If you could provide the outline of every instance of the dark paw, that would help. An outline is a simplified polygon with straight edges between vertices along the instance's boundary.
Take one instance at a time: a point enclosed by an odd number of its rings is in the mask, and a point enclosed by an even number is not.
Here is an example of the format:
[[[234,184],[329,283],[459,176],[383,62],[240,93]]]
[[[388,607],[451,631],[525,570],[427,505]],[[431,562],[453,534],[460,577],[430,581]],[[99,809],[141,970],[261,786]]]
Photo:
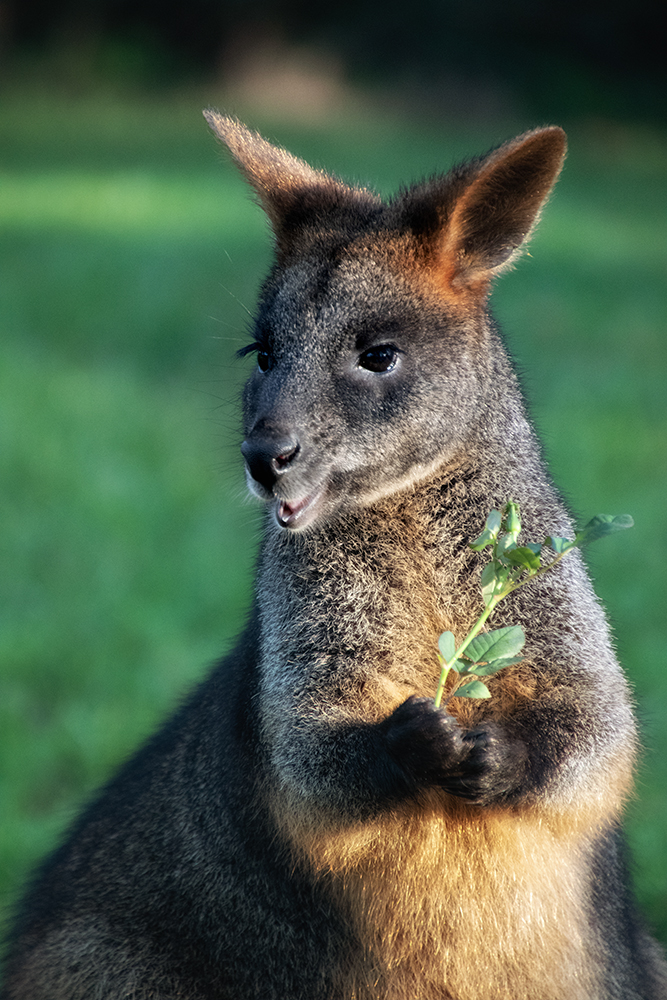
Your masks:
[[[464,734],[463,741],[469,748],[459,767],[452,768],[441,785],[449,792],[475,804],[488,805],[497,802],[509,802],[513,800],[525,777],[527,766],[527,749],[522,742],[509,739],[501,727],[492,722],[488,722]]]
[[[468,732],[461,729],[457,721],[444,710],[435,708],[433,700],[413,696],[397,708],[383,724],[387,749],[392,759],[409,777],[417,787],[437,786],[454,795],[480,805],[511,801],[525,776],[527,764],[527,751],[523,743],[509,739],[499,724],[488,722]]]
[[[432,699],[412,696],[395,710],[393,714],[383,723],[387,749],[391,757],[419,785],[441,785],[444,777],[455,763],[468,753],[468,748],[463,740],[463,733],[457,721],[442,709],[436,708]]]

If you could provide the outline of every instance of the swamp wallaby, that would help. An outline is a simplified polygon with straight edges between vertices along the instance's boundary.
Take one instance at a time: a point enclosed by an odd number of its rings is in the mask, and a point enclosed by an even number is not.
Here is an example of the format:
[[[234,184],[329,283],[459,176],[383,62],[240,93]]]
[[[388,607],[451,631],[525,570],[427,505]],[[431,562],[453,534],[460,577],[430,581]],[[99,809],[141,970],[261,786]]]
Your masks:
[[[667,997],[667,968],[635,911],[626,875],[618,817],[631,784],[636,741],[630,701],[604,618],[578,552],[502,604],[493,625],[521,624],[527,636],[526,659],[489,679],[490,700],[454,699],[446,711],[434,708],[437,636],[446,629],[461,638],[480,614],[480,572],[487,558],[469,549],[491,509],[512,498],[520,504],[527,539],[572,533],[571,521],[545,470],[512,367],[486,305],[490,281],[512,261],[532,229],[562,166],[566,138],[558,127],[528,132],[490,154],[384,201],[368,190],[349,187],[263,140],[230,117],[205,113],[259,197],[276,233],[276,262],[262,290],[252,345],[258,363],[244,390],[244,453],[250,489],[267,503],[253,611],[236,647],[160,732],[115,776],[40,870],[20,910],[9,951],[4,1000],[655,1000]]]

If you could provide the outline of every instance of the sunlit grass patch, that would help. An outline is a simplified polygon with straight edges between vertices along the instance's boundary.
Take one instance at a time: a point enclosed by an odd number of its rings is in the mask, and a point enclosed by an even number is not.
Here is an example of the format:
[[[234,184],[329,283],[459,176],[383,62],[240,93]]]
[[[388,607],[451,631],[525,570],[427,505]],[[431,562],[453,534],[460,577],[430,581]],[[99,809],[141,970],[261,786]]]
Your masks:
[[[240,625],[249,599],[256,509],[244,503],[240,463],[231,460],[230,436],[215,424],[215,415],[186,392],[163,387],[126,369],[85,369],[62,363],[52,354],[22,355],[0,350],[0,447],[4,483],[0,494],[2,627],[0,631],[0,758],[2,822],[0,861],[3,891],[13,886],[83,792],[101,781],[226,646]]]
[[[184,176],[172,173],[161,175],[152,170],[85,171],[60,169],[53,171],[0,171],[0,225],[34,232],[56,228],[64,231],[93,233],[101,238],[122,235],[123,239],[137,236],[147,240],[154,236],[185,239],[193,235],[202,238],[233,232],[240,224],[247,228],[246,237],[261,239],[266,226],[260,215],[250,207],[249,200],[239,198],[235,187],[225,182],[224,176]]]

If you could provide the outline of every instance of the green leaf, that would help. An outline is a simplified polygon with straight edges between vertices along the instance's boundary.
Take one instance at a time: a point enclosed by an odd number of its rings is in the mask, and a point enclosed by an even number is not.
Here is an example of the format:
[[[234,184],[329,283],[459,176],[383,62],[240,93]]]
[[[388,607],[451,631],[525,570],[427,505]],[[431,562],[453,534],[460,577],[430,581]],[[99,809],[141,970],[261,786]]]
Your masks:
[[[512,550],[516,547],[514,538],[508,534],[504,534],[499,536],[494,552],[494,557],[500,560],[504,560],[507,556],[508,551]]]
[[[461,685],[454,693],[454,697],[482,698],[486,699],[491,697],[490,690],[480,681],[474,680]]]
[[[455,637],[451,631],[445,631],[440,636],[438,640],[438,648],[446,664],[449,664],[455,655],[456,644],[455,643]]]
[[[480,580],[483,599],[486,606],[488,606],[492,598],[496,595],[501,593],[509,578],[510,570],[494,560],[483,569]]]
[[[557,536],[548,536],[545,540],[544,544],[550,547],[557,554],[561,554],[578,545],[578,540],[569,540],[565,538]]]
[[[510,544],[516,544],[521,528],[521,522],[518,504],[511,501],[509,501],[504,509],[505,510],[504,527],[509,536]]]
[[[501,525],[502,519],[500,511],[493,509],[486,518],[485,529],[491,533],[497,535]]]
[[[588,522],[581,531],[576,534],[576,541],[577,545],[586,544],[610,534],[632,527],[635,523],[630,515],[597,515]]]
[[[496,589],[502,581],[499,580],[499,571],[503,570],[498,564],[492,561],[484,567],[480,579],[482,595],[485,606],[488,606],[496,591]]]
[[[501,516],[500,512],[496,510],[492,510],[487,517],[484,530],[480,536],[472,542],[469,543],[469,547],[475,551],[481,551],[489,545],[495,544],[501,524]]]
[[[528,571],[535,572],[540,569],[540,558],[539,553],[536,553],[533,546],[521,546],[523,547],[514,548],[506,552],[506,558],[514,565],[520,566]]]
[[[510,626],[483,633],[474,638],[466,648],[465,655],[475,663],[482,661],[491,661],[499,658],[512,657],[519,653],[525,642],[525,634],[520,626]]]
[[[495,537],[485,530],[480,536],[473,541],[469,543],[469,548],[475,551],[481,551],[489,545],[493,545],[495,541]]]
[[[489,676],[496,673],[506,667],[522,662],[523,657],[520,656],[516,657],[503,657],[492,660],[484,664],[475,664],[465,671],[466,674],[471,674],[477,676]],[[459,672],[463,674],[464,670]]]

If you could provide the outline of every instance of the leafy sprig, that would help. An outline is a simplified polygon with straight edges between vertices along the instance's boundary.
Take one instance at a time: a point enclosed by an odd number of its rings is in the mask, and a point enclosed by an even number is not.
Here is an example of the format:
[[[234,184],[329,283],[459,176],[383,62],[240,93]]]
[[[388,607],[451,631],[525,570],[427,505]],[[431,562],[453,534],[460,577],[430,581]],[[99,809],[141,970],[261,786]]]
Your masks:
[[[490,698],[489,688],[478,678],[490,676],[522,660],[519,654],[525,644],[525,635],[521,626],[508,626],[496,630],[482,632],[483,627],[501,601],[511,593],[551,570],[573,549],[634,525],[630,515],[596,515],[571,539],[550,535],[540,544],[532,543],[518,544],[521,527],[519,505],[511,500],[501,510],[492,510],[487,517],[484,529],[479,537],[469,544],[470,549],[480,552],[491,546],[491,560],[481,573],[481,587],[484,610],[458,647],[452,631],[443,632],[438,639],[438,656],[441,672],[435,698],[436,708],[441,705],[449,675],[452,671],[457,675],[444,704],[452,697]]]

